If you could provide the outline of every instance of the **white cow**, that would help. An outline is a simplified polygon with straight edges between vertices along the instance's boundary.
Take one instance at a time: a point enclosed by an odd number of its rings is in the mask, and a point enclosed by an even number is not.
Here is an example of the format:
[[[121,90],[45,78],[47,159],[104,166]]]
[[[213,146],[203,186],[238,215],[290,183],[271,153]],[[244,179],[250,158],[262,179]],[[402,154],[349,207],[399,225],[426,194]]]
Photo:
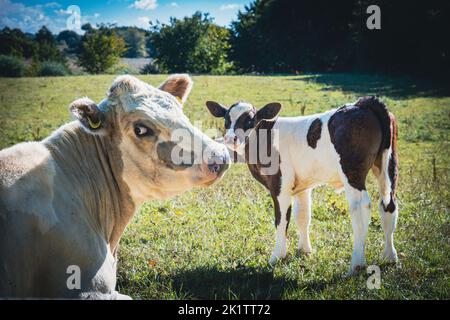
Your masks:
[[[264,185],[271,194],[274,203],[276,234],[276,244],[269,262],[273,265],[278,259],[286,257],[286,235],[291,213],[291,198],[294,200],[293,212],[299,235],[298,249],[306,254],[311,252],[309,233],[311,214],[311,192],[314,187],[324,184],[328,184],[339,189],[343,187],[349,204],[354,236],[354,246],[350,271],[350,275],[366,265],[364,249],[370,218],[370,199],[366,190],[365,181],[368,173],[371,169],[378,181],[381,200],[379,207],[386,242],[384,257],[391,262],[398,260],[393,241],[393,235],[396,225],[398,213],[397,201],[395,196],[398,170],[396,149],[397,129],[395,118],[383,103],[374,97],[365,97],[352,104],[320,114],[301,117],[277,117],[282,105],[278,103],[271,103],[257,111],[250,103],[240,102],[228,108],[212,101],[207,101],[207,106],[212,115],[225,119],[225,144],[244,158],[254,178]],[[272,164],[263,163],[260,158],[271,153]],[[268,167],[277,165],[273,173],[268,173]],[[268,140],[262,143],[263,138]]]
[[[119,241],[125,228],[137,209],[146,200],[167,198],[179,194],[197,186],[207,186],[218,180],[227,168],[228,153],[224,146],[210,139],[193,126],[182,111],[182,105],[191,91],[192,81],[188,75],[172,75],[159,88],[155,88],[131,76],[121,76],[114,81],[106,98],[98,105],[86,98],[74,101],[69,108],[78,120],[62,126],[43,141],[22,143],[0,151],[0,297],[57,298],[86,298],[113,299],[130,298],[115,291],[117,254]],[[175,132],[181,132],[201,143],[201,150],[192,149],[189,141],[171,141]],[[187,154],[192,162],[180,162],[173,157],[173,152]]]

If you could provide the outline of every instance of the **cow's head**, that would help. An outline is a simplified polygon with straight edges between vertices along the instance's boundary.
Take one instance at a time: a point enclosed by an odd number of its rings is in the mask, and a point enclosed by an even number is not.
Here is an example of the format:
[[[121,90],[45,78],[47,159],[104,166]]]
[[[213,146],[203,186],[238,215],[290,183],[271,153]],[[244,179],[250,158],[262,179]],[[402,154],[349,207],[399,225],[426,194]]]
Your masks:
[[[166,81],[156,88],[132,76],[121,76],[116,79],[109,90],[107,97],[98,105],[86,98],[77,100],[71,104],[70,109],[81,123],[84,130],[90,134],[99,135],[109,138],[117,148],[122,164],[122,177],[129,187],[132,195],[136,200],[143,201],[151,199],[160,199],[179,194],[195,186],[208,186],[221,177],[228,166],[229,158],[226,147],[212,140],[192,125],[187,117],[183,114],[182,107],[192,89],[192,80],[187,74],[171,75]]]
[[[241,150],[245,142],[245,137],[263,120],[270,120],[275,118],[281,110],[281,103],[270,103],[258,110],[250,104],[245,102],[239,102],[234,104],[229,108],[219,103],[207,100],[206,105],[211,114],[215,117],[224,118],[225,122],[225,130],[224,143],[232,150],[237,151]]]

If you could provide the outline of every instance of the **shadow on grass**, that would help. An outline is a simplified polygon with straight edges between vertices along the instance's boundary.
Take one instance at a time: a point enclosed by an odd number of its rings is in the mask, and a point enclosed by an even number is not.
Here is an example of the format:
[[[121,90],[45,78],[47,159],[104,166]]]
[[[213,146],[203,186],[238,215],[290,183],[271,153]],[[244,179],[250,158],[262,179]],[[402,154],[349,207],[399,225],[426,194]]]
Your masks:
[[[271,269],[264,269],[246,268],[226,270],[218,270],[214,268],[201,267],[193,270],[181,270],[170,277],[174,289],[179,296],[183,296],[189,299],[282,299],[285,289],[294,289],[298,286],[296,281],[287,279],[283,277],[275,277]]]
[[[247,268],[228,270],[218,270],[214,268],[208,268],[204,267],[191,270],[181,270],[170,277],[170,281],[178,296],[185,297],[188,299],[270,299],[275,300],[285,298],[285,293],[289,294],[300,290],[308,296],[318,294],[322,291],[330,287],[337,286],[346,281],[342,275],[335,275],[331,279],[316,281],[299,282],[294,279],[289,279],[283,276],[274,276],[273,272],[270,268],[264,269]]]
[[[441,97],[450,96],[450,84],[440,81],[432,80],[416,79],[408,77],[392,77],[379,75],[357,74],[331,74],[316,74],[299,77],[292,80],[297,81],[301,81],[321,84],[327,86],[321,91],[334,90],[341,90],[345,92],[353,93],[359,95],[381,95],[396,99],[404,99],[420,97]]]

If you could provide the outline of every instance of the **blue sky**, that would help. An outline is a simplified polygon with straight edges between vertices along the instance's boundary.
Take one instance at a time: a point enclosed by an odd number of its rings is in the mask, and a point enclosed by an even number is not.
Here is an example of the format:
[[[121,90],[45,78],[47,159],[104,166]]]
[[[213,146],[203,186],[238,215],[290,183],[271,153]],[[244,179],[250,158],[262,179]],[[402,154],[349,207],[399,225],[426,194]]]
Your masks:
[[[88,22],[94,25],[98,23],[116,23],[121,26],[136,26],[148,29],[148,21],[156,21],[167,22],[170,16],[179,18],[190,15],[196,11],[209,12],[217,24],[225,26],[235,19],[238,11],[243,9],[245,5],[249,4],[251,0],[123,0],[106,0],[100,1],[92,0],[74,1],[56,0],[38,1],[0,0],[0,28],[7,26],[13,28],[19,28],[26,32],[34,33],[44,24],[55,34],[66,28],[66,23],[71,14],[68,10],[69,5],[77,5],[81,10],[81,24]]]

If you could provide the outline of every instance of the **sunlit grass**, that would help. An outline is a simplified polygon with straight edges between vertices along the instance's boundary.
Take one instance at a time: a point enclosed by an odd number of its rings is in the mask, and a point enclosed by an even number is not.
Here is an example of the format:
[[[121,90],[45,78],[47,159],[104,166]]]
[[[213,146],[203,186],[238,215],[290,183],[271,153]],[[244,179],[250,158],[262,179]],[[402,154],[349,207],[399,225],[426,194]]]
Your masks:
[[[250,175],[245,165],[234,165],[221,181],[208,189],[197,189],[170,200],[149,202],[136,215],[121,241],[118,277],[118,290],[135,298],[150,299],[205,298],[342,299],[379,299],[450,298],[449,266],[450,227],[449,160],[450,96],[434,90],[429,86],[422,87],[409,80],[363,75],[336,75],[275,76],[271,77],[248,76],[194,76],[195,85],[184,111],[192,121],[202,120],[202,129],[222,128],[222,123],[209,115],[204,105],[206,100],[214,100],[227,104],[243,99],[259,106],[276,100],[283,104],[282,115],[310,114],[327,110],[355,100],[361,94],[379,94],[399,121],[399,148],[400,170],[399,189],[400,215],[395,240],[401,261],[398,266],[382,266],[382,284],[380,290],[367,290],[365,272],[354,278],[344,277],[350,262],[352,242],[351,224],[344,195],[337,195],[331,188],[323,187],[314,190],[311,239],[314,253],[307,257],[298,255],[295,250],[297,239],[294,222],[290,224],[288,258],[272,269],[267,263],[274,241],[272,202],[267,192]],[[87,96],[98,102],[103,98],[114,76],[82,76],[84,77],[0,79],[0,148],[22,141],[41,139],[69,119],[67,105],[76,98]],[[380,258],[383,247],[383,234],[375,205],[367,245],[368,264],[381,264]],[[369,175],[368,186],[374,204],[379,202],[373,178]],[[163,81],[165,75],[139,77],[155,85]]]

